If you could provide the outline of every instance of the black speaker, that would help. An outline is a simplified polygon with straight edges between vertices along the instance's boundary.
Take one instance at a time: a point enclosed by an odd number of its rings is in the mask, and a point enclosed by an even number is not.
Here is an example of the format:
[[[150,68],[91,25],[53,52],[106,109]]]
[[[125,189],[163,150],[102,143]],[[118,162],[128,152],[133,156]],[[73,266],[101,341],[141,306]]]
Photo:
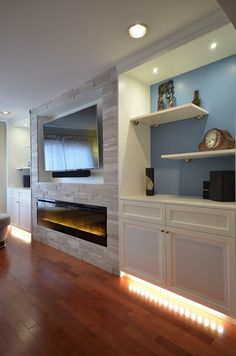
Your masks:
[[[154,194],[154,168],[146,168],[146,195],[149,196],[153,196]]]
[[[235,201],[235,171],[210,171],[210,192],[209,196],[211,200],[220,201],[230,202]]]
[[[52,176],[53,178],[57,178],[68,177],[66,178],[73,177],[89,177],[91,175],[91,171],[90,170],[86,170],[80,169],[82,170],[63,171],[56,171],[52,172]]]
[[[23,175],[23,187],[28,187],[26,188],[30,187],[30,175]]]

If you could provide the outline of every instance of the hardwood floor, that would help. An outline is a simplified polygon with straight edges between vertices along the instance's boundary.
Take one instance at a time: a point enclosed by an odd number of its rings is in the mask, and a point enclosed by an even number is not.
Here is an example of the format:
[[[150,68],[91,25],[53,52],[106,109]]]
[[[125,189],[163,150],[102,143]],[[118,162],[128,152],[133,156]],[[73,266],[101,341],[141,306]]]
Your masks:
[[[29,245],[10,236],[7,247],[0,250],[0,356],[21,355],[25,356],[48,355],[56,356],[65,355],[163,355],[236,355],[236,327],[230,324],[225,324],[225,333],[221,335],[185,319],[150,302],[129,292],[127,279],[121,279],[36,241]]]

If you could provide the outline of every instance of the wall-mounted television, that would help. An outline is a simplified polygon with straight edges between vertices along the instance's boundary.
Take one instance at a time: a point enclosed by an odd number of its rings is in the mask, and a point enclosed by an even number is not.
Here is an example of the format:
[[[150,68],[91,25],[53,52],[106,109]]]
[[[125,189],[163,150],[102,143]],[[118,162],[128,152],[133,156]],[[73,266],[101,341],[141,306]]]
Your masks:
[[[102,166],[102,111],[100,105],[96,104],[70,114],[51,120],[43,125],[44,153],[45,171],[60,172],[89,169],[95,169]]]

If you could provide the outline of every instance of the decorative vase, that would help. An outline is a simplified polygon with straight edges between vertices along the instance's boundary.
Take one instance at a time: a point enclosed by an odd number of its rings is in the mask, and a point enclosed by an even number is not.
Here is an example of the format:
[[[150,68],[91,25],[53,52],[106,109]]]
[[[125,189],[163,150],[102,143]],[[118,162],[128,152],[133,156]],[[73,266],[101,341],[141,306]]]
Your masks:
[[[199,90],[194,90],[194,95],[192,103],[198,106],[200,106],[201,102],[200,98],[199,97]]]
[[[146,195],[149,196],[153,196],[154,194],[154,168],[146,168]]]

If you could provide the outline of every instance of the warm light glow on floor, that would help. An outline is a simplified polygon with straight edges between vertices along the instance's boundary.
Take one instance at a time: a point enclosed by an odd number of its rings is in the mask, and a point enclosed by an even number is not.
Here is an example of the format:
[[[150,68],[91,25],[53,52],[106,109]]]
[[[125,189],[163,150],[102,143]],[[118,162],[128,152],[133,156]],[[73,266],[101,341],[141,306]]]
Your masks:
[[[221,334],[224,332],[224,328],[222,319],[224,315],[202,305],[180,296],[176,294],[159,287],[128,274],[122,272],[122,276],[128,277],[129,281],[129,290],[130,292],[142,297],[152,303],[181,316],[186,319],[188,319],[197,324],[201,325],[205,328],[208,328]]]
[[[17,228],[13,226],[10,226],[10,229],[12,237],[19,239],[25,242],[26,243],[30,244],[31,242],[31,233],[28,232],[21,229]]]

